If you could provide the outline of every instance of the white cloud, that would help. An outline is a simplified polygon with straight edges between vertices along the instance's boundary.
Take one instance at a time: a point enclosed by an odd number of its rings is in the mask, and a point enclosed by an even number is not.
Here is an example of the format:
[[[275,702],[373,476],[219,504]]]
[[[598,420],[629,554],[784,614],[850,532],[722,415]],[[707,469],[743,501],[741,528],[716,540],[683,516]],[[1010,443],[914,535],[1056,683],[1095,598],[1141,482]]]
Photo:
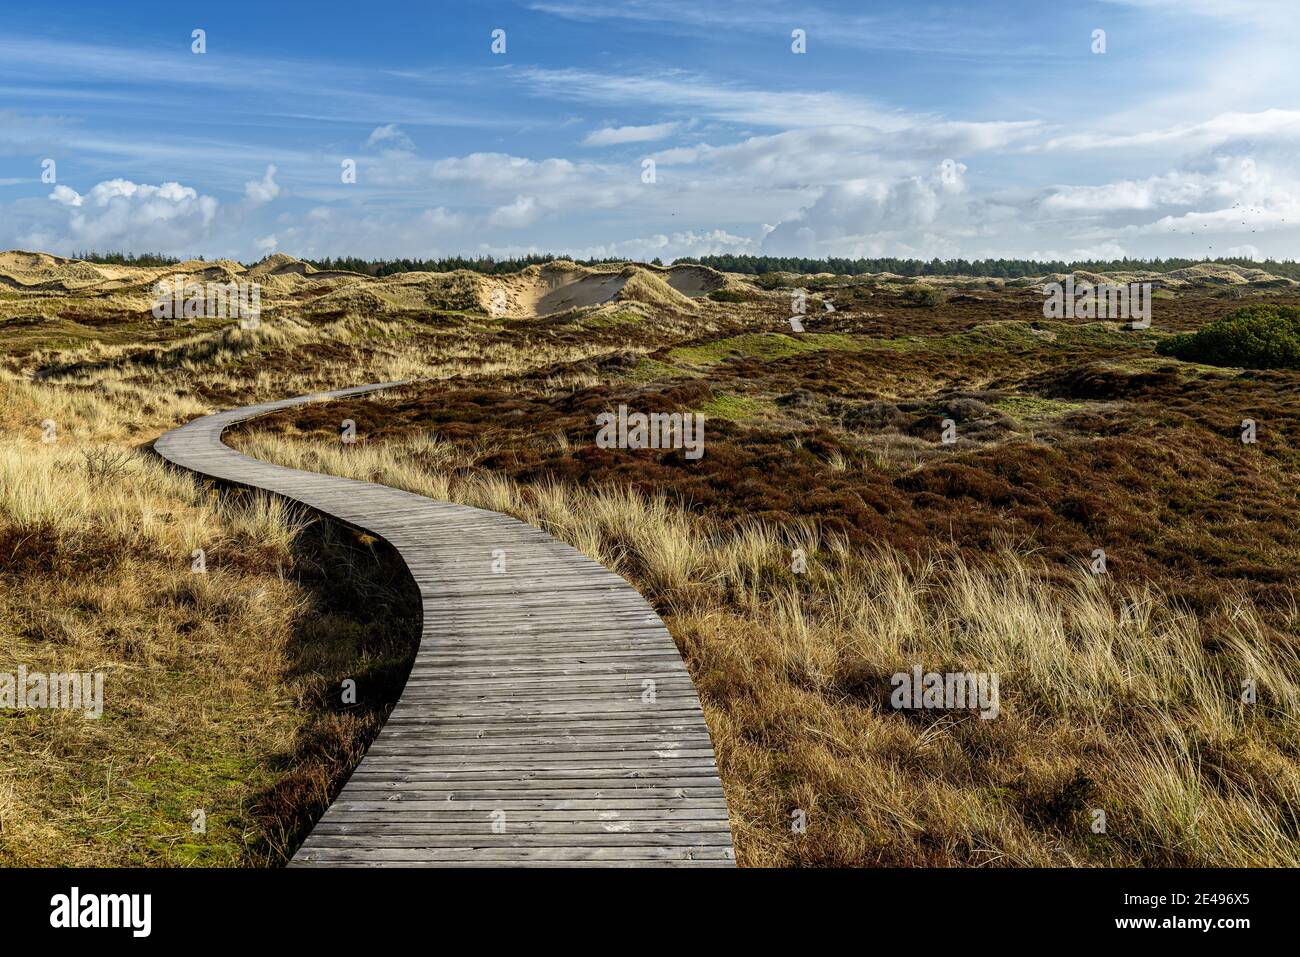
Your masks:
[[[53,241],[63,245],[72,244],[82,248],[114,248],[175,250],[186,249],[207,236],[218,209],[218,202],[212,197],[200,195],[195,189],[173,182],[157,185],[139,184],[120,178],[98,183],[85,196],[61,184],[48,197],[67,211],[67,221],[62,224],[63,236]]]
[[[1161,206],[1194,204],[1214,189],[1204,176],[1175,172],[1141,181],[1128,180],[1095,186],[1055,186],[1039,205],[1048,212],[1093,212],[1119,210],[1150,210]]]
[[[875,126],[886,130],[901,128],[909,123],[908,115],[855,95],[827,91],[767,90],[717,82],[705,77],[679,70],[643,75],[598,73],[576,69],[548,69],[530,68],[519,70],[519,75],[535,92],[558,99],[617,104],[642,104],[661,109],[667,104],[683,113],[736,123],[789,128],[851,123]]]
[[[1231,247],[1224,251],[1224,255],[1230,257],[1245,258],[1258,261],[1265,258],[1262,254],[1258,247],[1251,244],[1244,244]]]
[[[438,207],[433,209],[426,210],[419,216],[419,222],[426,227],[437,230],[457,230],[466,224],[466,217],[451,211],[444,207]]]
[[[490,189],[516,189],[522,185],[537,189],[566,185],[600,173],[602,168],[591,164],[578,164],[565,159],[552,158],[539,161],[498,153],[474,153],[460,157],[449,157],[416,167],[416,169],[427,168],[428,176],[436,181],[460,183]]]
[[[680,124],[676,122],[665,122],[656,124],[602,128],[591,133],[582,141],[582,145],[595,147],[654,141],[665,138],[677,130]]]
[[[265,204],[275,199],[280,194],[280,186],[273,180],[278,168],[273,164],[267,166],[262,179],[245,182],[245,200],[251,206],[257,206]]]
[[[278,247],[278,241],[275,233],[267,236],[256,239],[254,245],[257,250],[264,255],[268,255],[274,252]]]
[[[83,199],[78,193],[65,185],[56,185],[49,198],[65,206],[78,207],[82,205]]]
[[[367,163],[363,180],[381,191],[395,195],[411,188],[422,188],[424,195],[465,207],[501,207],[486,223],[514,228],[533,222],[542,211],[585,210],[616,207],[638,198],[649,199],[640,181],[639,163],[600,164],[557,158],[537,160],[501,153],[482,152],[430,160],[403,154],[389,154]]]
[[[410,137],[395,124],[388,124],[374,128],[364,145],[368,148],[383,144],[387,144],[394,148],[407,151],[413,151],[415,147]]]
[[[1154,234],[1163,233],[1217,231],[1225,233],[1275,230],[1300,220],[1300,183],[1283,160],[1224,154],[1202,164],[1200,169],[1181,169],[1143,180],[1126,180],[1094,186],[1059,186],[1051,188],[1037,205],[1043,212],[1087,218],[1097,223],[1111,223]]]
[[[606,244],[588,246],[570,253],[581,258],[627,258],[646,261],[657,257],[666,262],[679,257],[725,254],[751,254],[757,252],[757,243],[752,239],[732,234],[721,228],[699,232],[688,230],[637,238]]]
[[[473,251],[479,254],[502,258],[517,257],[533,253],[556,253],[579,259],[619,258],[646,261],[659,257],[664,263],[683,256],[697,256],[728,253],[739,254],[758,252],[755,240],[732,234],[721,228],[699,232],[688,230],[657,234],[600,244],[577,246],[566,244],[549,245],[483,244]]]
[[[894,181],[858,180],[832,186],[823,191],[816,201],[768,231],[761,242],[764,253],[807,256],[904,254],[928,238],[944,207],[960,210],[965,204],[959,197],[964,192],[965,165],[953,162],[941,164],[925,175],[912,175]]]
[[[538,204],[535,197],[521,195],[511,204],[499,207],[489,216],[488,223],[493,226],[509,228],[519,228],[529,225],[536,220],[539,212]]]
[[[1118,133],[1109,133],[1103,128],[1056,137],[1043,144],[1029,147],[1027,152],[1050,151],[1111,150],[1161,146],[1185,149],[1206,149],[1238,140],[1274,139],[1288,141],[1300,139],[1300,110],[1267,109],[1262,111],[1221,113],[1207,120]]]

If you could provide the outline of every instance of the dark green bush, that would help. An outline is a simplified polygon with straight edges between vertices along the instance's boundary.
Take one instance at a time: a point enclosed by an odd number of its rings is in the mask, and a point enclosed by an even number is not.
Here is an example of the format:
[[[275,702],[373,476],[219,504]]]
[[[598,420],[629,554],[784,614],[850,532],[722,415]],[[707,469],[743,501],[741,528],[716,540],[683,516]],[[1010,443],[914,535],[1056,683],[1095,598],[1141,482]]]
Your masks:
[[[714,301],[729,303],[741,303],[747,301],[747,297],[742,293],[737,291],[721,289],[709,293],[709,298]]]
[[[1156,352],[1180,359],[1214,365],[1247,367],[1264,369],[1275,368],[1300,369],[1300,306],[1253,305],[1235,311],[1195,332],[1166,337],[1157,344]]]
[[[944,304],[948,298],[945,290],[926,285],[917,285],[905,289],[902,294],[903,300],[912,306],[936,307]]]

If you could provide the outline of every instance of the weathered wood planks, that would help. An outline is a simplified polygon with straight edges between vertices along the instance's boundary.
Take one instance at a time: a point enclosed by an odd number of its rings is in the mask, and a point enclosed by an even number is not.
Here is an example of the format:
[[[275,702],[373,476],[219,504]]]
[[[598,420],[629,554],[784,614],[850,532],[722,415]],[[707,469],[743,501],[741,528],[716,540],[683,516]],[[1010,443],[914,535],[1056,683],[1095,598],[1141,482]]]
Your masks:
[[[389,719],[342,790],[291,861],[299,866],[728,866],[735,862],[727,809],[699,700],[671,637],[654,611],[627,582],[550,535],[505,515],[429,499],[389,487],[270,465],[236,452],[220,442],[221,432],[230,424],[303,403],[360,394],[406,384],[386,382],[260,404],[200,418],[159,437],[154,448],[165,460],[202,475],[267,490],[375,534],[395,546],[420,588],[423,608],[422,637],[409,679]],[[502,552],[505,571],[492,570]]]

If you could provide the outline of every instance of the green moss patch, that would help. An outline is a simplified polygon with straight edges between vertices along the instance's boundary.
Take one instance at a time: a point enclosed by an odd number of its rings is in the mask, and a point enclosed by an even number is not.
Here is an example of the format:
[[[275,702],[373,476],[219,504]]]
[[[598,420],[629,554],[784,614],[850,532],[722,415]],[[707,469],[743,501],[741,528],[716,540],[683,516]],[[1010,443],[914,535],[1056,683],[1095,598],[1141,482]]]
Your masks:
[[[1084,403],[1058,399],[1050,399],[1026,395],[1014,395],[999,400],[993,403],[993,407],[1018,419],[1041,419],[1061,416],[1084,407]]]
[[[675,348],[668,353],[670,360],[688,365],[703,366],[713,365],[732,357],[746,357],[772,361],[811,352],[826,350],[855,350],[863,348],[863,341],[847,334],[819,333],[785,334],[780,333],[752,333],[722,339],[698,345]]]
[[[709,418],[716,418],[734,421],[764,414],[772,410],[771,403],[749,397],[724,392],[720,392],[697,410]]]

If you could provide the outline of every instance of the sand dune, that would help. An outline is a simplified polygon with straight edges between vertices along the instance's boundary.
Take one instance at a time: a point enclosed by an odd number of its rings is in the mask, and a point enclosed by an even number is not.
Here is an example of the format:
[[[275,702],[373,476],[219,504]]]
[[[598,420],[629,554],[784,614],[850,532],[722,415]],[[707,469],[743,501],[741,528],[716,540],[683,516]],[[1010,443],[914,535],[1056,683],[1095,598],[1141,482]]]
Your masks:
[[[627,282],[628,276],[617,275],[590,275],[560,283],[540,298],[536,304],[536,312],[543,315],[601,304],[613,300]]]
[[[726,275],[702,266],[656,267],[637,264],[613,264],[591,267],[561,260],[509,274],[489,275],[463,270],[441,273],[416,272],[377,277],[342,271],[323,271],[293,257],[279,252],[248,268],[231,260],[204,261],[192,260],[161,267],[101,265],[34,252],[18,250],[0,253],[0,285],[29,292],[94,292],[126,296],[140,308],[147,308],[152,289],[159,281],[183,278],[202,283],[256,282],[262,286],[264,298],[310,301],[314,307],[378,312],[427,309],[475,311],[506,318],[550,316],[624,300],[682,307],[693,299],[729,284]]]
[[[231,260],[191,260],[167,266],[150,267],[94,264],[37,252],[14,250],[0,253],[0,287],[56,301],[65,294],[92,295],[105,308],[148,311],[156,283],[180,277],[201,283],[258,282],[264,308],[290,307],[296,312],[384,314],[437,311],[455,311],[507,319],[561,316],[621,302],[643,304],[671,310],[689,310],[691,301],[718,290],[750,288],[746,278],[691,264],[667,267],[626,263],[586,266],[564,260],[528,267],[516,273],[491,275],[468,271],[402,273],[380,277],[342,271],[321,271],[294,257],[279,252],[250,267]],[[1080,270],[1074,273],[1075,282],[1120,284],[1144,281],[1168,289],[1226,286],[1255,287],[1293,287],[1300,284],[1253,267],[1217,264],[1199,264],[1163,274],[1142,270],[1096,273]],[[852,277],[850,283],[961,286],[980,281],[972,277],[905,277],[881,274]],[[1064,273],[1007,281],[995,280],[997,285],[1033,287],[1066,280]],[[790,276],[790,284],[808,283],[808,277]]]

